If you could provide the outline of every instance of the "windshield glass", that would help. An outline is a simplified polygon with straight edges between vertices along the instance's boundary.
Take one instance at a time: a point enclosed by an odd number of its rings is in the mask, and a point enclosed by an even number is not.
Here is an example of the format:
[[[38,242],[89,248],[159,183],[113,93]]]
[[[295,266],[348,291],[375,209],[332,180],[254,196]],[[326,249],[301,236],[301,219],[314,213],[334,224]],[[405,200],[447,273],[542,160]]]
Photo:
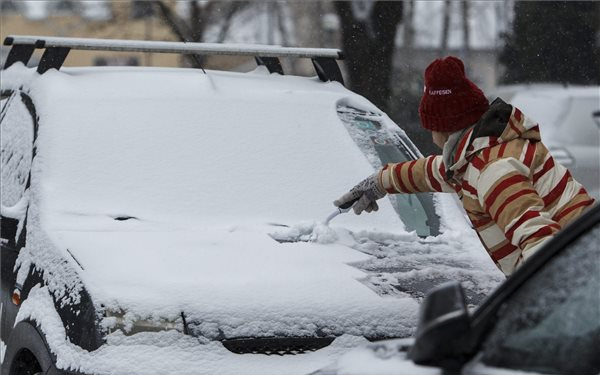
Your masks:
[[[388,163],[396,163],[417,159],[418,152],[410,140],[400,130],[396,131],[385,126],[383,117],[374,113],[370,113],[346,106],[340,106],[337,113],[355,142],[367,156],[373,167],[377,169]],[[439,219],[435,212],[431,193],[421,193],[417,194],[397,194],[388,196],[395,210],[409,230],[415,230],[419,236],[437,235],[439,231]]]

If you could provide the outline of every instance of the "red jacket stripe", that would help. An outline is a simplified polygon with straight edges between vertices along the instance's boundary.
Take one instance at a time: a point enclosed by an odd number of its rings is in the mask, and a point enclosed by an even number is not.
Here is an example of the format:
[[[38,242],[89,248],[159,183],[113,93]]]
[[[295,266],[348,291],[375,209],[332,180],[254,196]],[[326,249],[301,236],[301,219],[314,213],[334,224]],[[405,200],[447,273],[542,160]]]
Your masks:
[[[416,163],[416,161],[414,161],[409,163],[408,172],[408,179],[413,189],[413,191],[419,191],[419,190],[414,180],[413,173],[413,169]]]
[[[533,240],[545,237],[551,235],[556,231],[560,230],[561,228],[553,225],[549,225],[541,228],[531,235],[522,241],[520,242],[525,242],[530,241],[535,242]]]
[[[456,150],[455,157],[455,162],[459,160],[458,159],[461,155],[465,146],[466,146],[467,141],[470,137],[470,135],[472,132],[472,130],[470,130],[464,135],[463,136],[459,143],[459,144]]]
[[[502,143],[499,150],[498,158],[502,158],[504,155],[506,149],[507,143]]]
[[[524,195],[531,194],[536,194],[536,191],[533,189],[523,189],[525,190],[521,190],[507,198],[502,204],[496,211],[496,213],[493,218],[493,220],[497,222],[499,217],[503,211],[506,207],[508,205],[518,198]]]
[[[438,170],[439,174],[441,175],[444,180],[446,180],[446,172],[445,168],[446,168],[444,163],[442,162],[439,167]]]
[[[471,164],[477,169],[480,171],[485,167],[486,163],[477,156],[471,160]]]
[[[463,180],[462,185],[462,189],[467,191],[472,194],[472,195],[477,196],[477,191],[474,187],[469,184],[468,183],[467,181]]]
[[[522,122],[523,118],[522,113],[518,108],[514,107],[514,117],[519,124]]]
[[[552,157],[550,157],[544,164],[542,168],[539,172],[535,173],[533,177],[533,181],[534,183],[546,173],[554,168],[555,165]]]
[[[553,220],[558,222],[564,217],[573,211],[581,207],[582,207],[593,204],[594,200],[595,199],[590,199],[578,203],[567,208],[562,211],[553,217]]]
[[[543,198],[544,205],[548,206],[561,196],[567,184],[570,177],[570,174],[567,170],[566,172],[558,184],[545,196]]]
[[[441,185],[434,176],[433,171],[433,162],[434,158],[430,157],[426,165],[427,171],[427,175],[429,179],[429,181],[433,189],[440,192],[442,191]]]
[[[401,192],[405,193],[410,192],[405,185],[402,179],[401,174],[401,169],[407,164],[405,163],[398,163],[394,169],[393,173],[394,173],[396,177],[396,181],[397,181],[401,190]]]
[[[529,220],[540,216],[540,212],[536,211],[533,211],[529,210],[531,211],[526,211],[511,227],[507,232],[506,230],[506,236],[512,243],[512,239],[515,231],[522,225],[527,221]]]
[[[485,148],[482,154],[482,159],[487,163],[490,159],[491,148]]]
[[[531,167],[536,148],[536,144],[530,141],[528,144],[523,163],[524,164],[528,167]]]
[[[508,178],[499,183],[492,191],[485,200],[486,207],[491,207],[495,201],[498,196],[506,189],[512,185],[518,183],[526,181],[528,179],[522,175],[515,175]]]
[[[507,243],[507,244],[496,250],[491,253],[491,256],[494,261],[497,262],[507,256],[514,252],[514,251],[518,248],[510,243]]]
[[[488,217],[486,217],[479,220],[471,220],[472,223],[475,228],[480,228],[492,222],[492,219]]]

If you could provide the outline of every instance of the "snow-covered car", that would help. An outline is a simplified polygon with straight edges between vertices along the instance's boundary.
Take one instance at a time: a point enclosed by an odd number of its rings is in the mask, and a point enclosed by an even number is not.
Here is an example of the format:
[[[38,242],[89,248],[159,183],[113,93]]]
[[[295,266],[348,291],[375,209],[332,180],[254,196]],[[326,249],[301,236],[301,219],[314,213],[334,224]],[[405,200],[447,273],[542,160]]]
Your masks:
[[[600,224],[600,205],[595,205],[568,228],[560,233],[487,298],[477,309],[470,313],[464,299],[464,292],[459,283],[444,284],[431,291],[421,305],[419,325],[414,339],[391,340],[367,345],[345,354],[334,364],[314,373],[314,375],[359,374],[437,375],[448,374],[475,375],[596,375],[600,373],[600,358],[597,353],[600,342]]]
[[[544,84],[520,85],[500,87],[497,94],[506,99],[540,124],[542,139],[556,160],[568,168],[576,179],[582,183],[589,193],[598,198],[600,197],[600,124],[596,114],[600,111],[600,86],[568,86]]]
[[[429,287],[447,279],[467,281],[471,299],[478,300],[503,278],[474,237],[452,198],[425,194],[385,199],[377,215],[340,215],[327,226],[320,224],[334,208],[331,200],[385,162],[413,159],[421,155],[403,131],[369,101],[345,88],[336,61],[340,51],[256,46],[235,46],[12,36],[6,40],[13,47],[1,72],[2,188],[1,224],[2,298],[2,375],[75,373],[80,374],[304,374],[319,369],[344,352],[368,340],[410,336],[415,331],[418,300]],[[122,67],[60,67],[71,49],[253,55],[259,64],[255,71],[244,73],[176,68]],[[304,57],[313,60],[317,77],[282,75],[278,57]],[[35,49],[45,50],[37,69],[25,66]]]

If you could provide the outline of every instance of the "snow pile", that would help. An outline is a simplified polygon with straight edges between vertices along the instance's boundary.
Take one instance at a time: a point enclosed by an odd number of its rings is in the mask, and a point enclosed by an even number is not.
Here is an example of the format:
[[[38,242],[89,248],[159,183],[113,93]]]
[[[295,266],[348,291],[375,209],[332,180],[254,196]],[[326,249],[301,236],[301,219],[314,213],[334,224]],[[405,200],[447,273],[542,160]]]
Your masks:
[[[335,230],[325,224],[316,222],[304,222],[292,226],[275,230],[271,235],[275,240],[282,242],[297,242],[301,241],[306,242],[316,242],[322,244],[330,244],[336,242],[339,238],[339,237]]]
[[[24,66],[22,62],[16,62],[8,69],[4,70],[0,70],[0,87],[1,91],[15,90],[22,86],[27,87],[28,83],[35,79],[38,75],[35,69],[29,69]]]

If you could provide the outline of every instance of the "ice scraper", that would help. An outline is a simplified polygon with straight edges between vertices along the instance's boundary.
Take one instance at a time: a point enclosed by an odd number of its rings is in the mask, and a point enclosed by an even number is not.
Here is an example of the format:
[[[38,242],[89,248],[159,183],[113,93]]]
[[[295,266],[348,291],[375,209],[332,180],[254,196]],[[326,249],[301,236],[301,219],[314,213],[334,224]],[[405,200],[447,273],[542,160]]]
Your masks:
[[[343,213],[345,213],[349,211],[353,205],[359,198],[357,198],[353,200],[345,203],[339,207],[327,217],[323,223],[324,225],[328,225],[331,220],[337,216]]]

